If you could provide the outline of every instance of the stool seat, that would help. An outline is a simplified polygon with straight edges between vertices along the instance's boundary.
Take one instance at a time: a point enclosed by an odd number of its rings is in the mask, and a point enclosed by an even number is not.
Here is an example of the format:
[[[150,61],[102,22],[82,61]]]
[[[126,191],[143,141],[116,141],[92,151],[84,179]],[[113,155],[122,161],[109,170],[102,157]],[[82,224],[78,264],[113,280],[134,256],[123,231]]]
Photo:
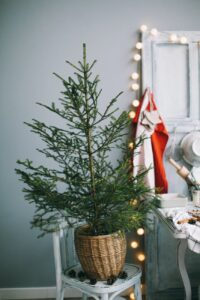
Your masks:
[[[123,292],[129,288],[133,287],[136,300],[142,300],[141,289],[141,278],[142,272],[140,266],[132,264],[125,264],[123,270],[127,273],[127,277],[123,279],[118,278],[112,285],[107,284],[107,281],[98,281],[93,286],[88,278],[83,281],[81,281],[78,274],[82,269],[79,263],[72,264],[68,267],[66,264],[66,256],[63,260],[63,248],[65,255],[66,249],[61,242],[64,238],[66,241],[69,237],[69,233],[65,235],[62,227],[59,232],[53,232],[53,238],[54,254],[56,274],[56,300],[63,300],[64,296],[64,290],[67,286],[78,290],[82,292],[82,298],[85,300],[89,297],[92,297],[97,300],[112,300]],[[69,273],[71,270],[75,271],[76,276],[72,278]],[[72,245],[72,241],[70,241],[70,245]],[[72,261],[72,259],[69,260]]]
[[[125,264],[123,269],[128,274],[127,278],[123,279],[117,279],[112,285],[108,285],[106,281],[97,281],[96,285],[91,285],[89,279],[87,279],[82,282],[78,277],[74,278],[72,278],[68,275],[67,275],[70,270],[74,270],[78,275],[78,272],[82,270],[80,265],[75,266],[70,268],[65,271],[65,274],[62,275],[62,279],[65,284],[71,287],[77,288],[82,290],[83,292],[88,293],[91,297],[93,293],[96,294],[113,293],[117,292],[117,294],[118,294],[133,286],[137,284],[140,284],[139,281],[141,277],[142,272],[140,267],[136,265],[130,264]]]

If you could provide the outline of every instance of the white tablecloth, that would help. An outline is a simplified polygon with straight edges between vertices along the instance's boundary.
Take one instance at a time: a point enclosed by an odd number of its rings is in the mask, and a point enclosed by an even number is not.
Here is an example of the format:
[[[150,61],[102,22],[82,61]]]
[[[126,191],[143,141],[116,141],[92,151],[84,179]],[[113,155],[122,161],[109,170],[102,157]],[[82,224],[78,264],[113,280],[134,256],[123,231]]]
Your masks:
[[[188,207],[174,208],[169,208],[161,209],[162,212],[166,218],[170,218],[173,222],[174,226],[180,231],[184,233],[187,237],[188,241],[188,246],[191,251],[195,252],[200,254],[200,222],[198,221],[194,224],[187,224],[189,223],[180,224],[176,223],[180,220],[189,218],[193,217],[188,212],[188,211],[197,210],[197,208],[193,206],[186,206]]]

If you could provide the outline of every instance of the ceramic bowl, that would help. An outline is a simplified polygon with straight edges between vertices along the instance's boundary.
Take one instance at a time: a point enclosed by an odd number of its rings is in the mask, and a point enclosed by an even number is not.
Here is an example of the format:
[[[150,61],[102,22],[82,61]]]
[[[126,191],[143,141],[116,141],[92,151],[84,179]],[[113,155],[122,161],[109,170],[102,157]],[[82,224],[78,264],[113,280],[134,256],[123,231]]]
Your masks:
[[[181,142],[181,148],[183,152],[183,159],[189,164],[195,167],[200,167],[200,131],[194,131],[184,136]]]

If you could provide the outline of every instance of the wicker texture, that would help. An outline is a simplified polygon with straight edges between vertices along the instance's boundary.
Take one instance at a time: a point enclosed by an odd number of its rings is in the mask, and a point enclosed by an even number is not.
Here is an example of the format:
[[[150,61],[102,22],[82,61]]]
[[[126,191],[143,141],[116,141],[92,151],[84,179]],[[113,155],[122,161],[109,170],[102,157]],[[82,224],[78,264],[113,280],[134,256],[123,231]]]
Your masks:
[[[89,278],[93,279],[102,280],[106,280],[113,276],[117,276],[123,268],[125,260],[126,252],[126,239],[124,235],[116,233],[108,235],[96,236],[89,236],[81,234],[82,229],[80,228],[75,231],[75,244],[77,255],[84,271]]]

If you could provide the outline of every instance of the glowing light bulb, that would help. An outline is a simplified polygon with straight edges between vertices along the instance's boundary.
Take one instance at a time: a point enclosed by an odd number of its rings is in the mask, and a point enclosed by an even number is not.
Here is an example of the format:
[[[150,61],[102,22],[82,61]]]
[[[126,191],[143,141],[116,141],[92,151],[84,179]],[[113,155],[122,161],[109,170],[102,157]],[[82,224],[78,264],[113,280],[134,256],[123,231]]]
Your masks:
[[[140,235],[144,235],[144,229],[142,228],[138,228],[137,230],[137,234]]]
[[[135,300],[135,296],[133,292],[132,293],[131,292],[129,296],[131,300]]]
[[[137,42],[136,45],[136,49],[141,50],[143,46],[144,45],[140,42]]]
[[[185,36],[181,36],[183,37],[180,37],[180,43],[184,44],[187,43],[187,38]]]
[[[139,89],[139,84],[135,83],[133,84],[131,85],[133,86],[131,86],[134,91],[140,90]]]
[[[176,34],[171,34],[169,39],[170,39],[171,42],[175,42],[179,39],[178,38]]]
[[[135,117],[136,113],[134,111],[130,111],[129,114],[129,118],[133,119]]]
[[[130,205],[135,206],[137,206],[138,202],[138,200],[136,199],[131,199],[130,201]]]
[[[132,243],[131,241],[131,247],[135,249],[139,246],[139,243],[137,241],[133,241]]]
[[[135,107],[138,107],[140,103],[140,101],[136,99],[132,101],[132,105]]]
[[[139,78],[139,74],[137,72],[133,72],[135,73],[132,73],[131,77],[133,80],[137,80]]]
[[[142,26],[141,24],[140,31],[142,32],[146,32],[148,28],[147,25],[143,24]]]
[[[155,28],[152,28],[150,32],[151,32],[151,35],[156,36],[157,36],[158,32],[159,31]]]
[[[135,62],[136,61],[140,61],[141,59],[141,55],[139,54],[135,54],[134,57]]]
[[[132,142],[130,142],[128,146],[130,148],[128,149],[133,149],[134,147],[134,143]]]
[[[137,255],[138,260],[140,261],[144,261],[146,257],[145,256],[143,253],[141,253]]]

